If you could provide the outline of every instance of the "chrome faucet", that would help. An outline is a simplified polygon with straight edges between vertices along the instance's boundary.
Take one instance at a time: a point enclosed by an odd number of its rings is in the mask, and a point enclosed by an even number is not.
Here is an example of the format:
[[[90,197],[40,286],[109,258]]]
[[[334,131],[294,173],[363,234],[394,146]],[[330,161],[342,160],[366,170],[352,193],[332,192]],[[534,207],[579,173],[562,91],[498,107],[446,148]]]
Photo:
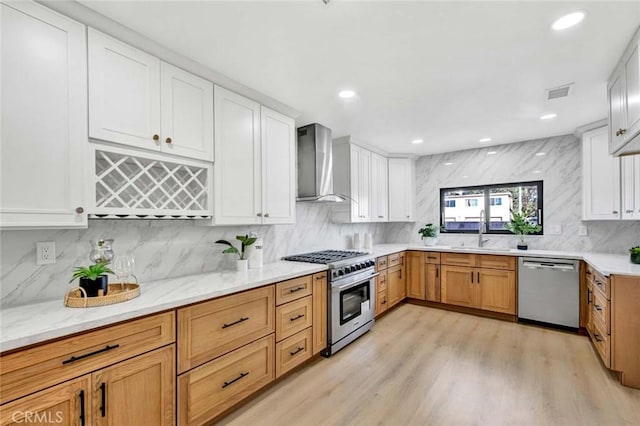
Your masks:
[[[482,248],[484,244],[485,243],[489,241],[488,239],[482,239],[483,235],[486,231],[486,223],[484,219],[484,215],[485,211],[483,208],[480,213],[479,233],[478,236],[478,247]]]

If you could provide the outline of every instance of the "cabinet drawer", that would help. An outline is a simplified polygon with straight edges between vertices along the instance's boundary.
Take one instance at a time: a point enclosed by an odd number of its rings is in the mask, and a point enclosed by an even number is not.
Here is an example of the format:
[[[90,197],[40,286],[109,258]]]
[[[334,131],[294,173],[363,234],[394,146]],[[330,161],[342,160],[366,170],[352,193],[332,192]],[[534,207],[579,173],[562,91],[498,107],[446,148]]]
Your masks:
[[[0,378],[2,385],[0,398],[2,403],[65,381],[168,344],[175,342],[175,312],[167,312],[67,338],[25,350],[2,356],[0,360],[2,367]]]
[[[282,304],[308,296],[312,294],[312,275],[309,275],[277,283],[276,286],[276,305],[278,306]]]
[[[376,298],[376,315],[378,315],[383,312],[388,308],[387,295],[387,291],[385,290],[377,293]]]
[[[590,331],[591,339],[599,354],[605,366],[608,368],[610,367],[610,336],[602,329],[602,325],[597,321],[593,321],[592,325],[592,329]]]
[[[224,297],[178,310],[178,371],[181,373],[240,347],[252,341],[274,332],[274,286],[268,286],[242,293]]]
[[[276,341],[280,341],[299,332],[312,325],[312,297],[311,296],[276,307]]]
[[[378,257],[376,260],[376,271],[380,271],[388,268],[388,257],[386,256],[381,256],[383,257]]]
[[[425,255],[425,263],[430,264],[440,264],[441,262],[441,253],[433,252],[426,252]]]
[[[275,345],[273,334],[263,338],[219,358],[194,369],[178,377],[178,425],[199,425],[212,419],[275,379],[273,357]]]
[[[377,278],[377,292],[383,291],[387,289],[387,270],[380,272]]]
[[[476,265],[481,268],[494,269],[508,270],[515,271],[517,262],[515,257],[511,256],[491,255],[478,255],[476,258]]]
[[[460,253],[441,253],[441,263],[443,264],[457,266],[468,266],[473,267],[476,263],[476,254]]]
[[[603,294],[598,291],[594,291],[591,295],[592,300],[591,301],[592,317],[596,321],[600,322],[601,327],[603,332],[607,334],[611,334],[610,321],[610,301],[605,298]]]
[[[396,254],[389,255],[388,258],[388,267],[391,267],[396,266],[400,264],[400,254],[398,253],[394,253]]]
[[[312,352],[312,329],[308,328],[276,344],[276,378],[284,374],[299,365],[303,362],[311,358]]]
[[[593,283],[594,290],[599,291],[603,294],[606,299],[611,299],[611,291],[610,278],[606,277],[594,269],[587,266],[587,279]]]

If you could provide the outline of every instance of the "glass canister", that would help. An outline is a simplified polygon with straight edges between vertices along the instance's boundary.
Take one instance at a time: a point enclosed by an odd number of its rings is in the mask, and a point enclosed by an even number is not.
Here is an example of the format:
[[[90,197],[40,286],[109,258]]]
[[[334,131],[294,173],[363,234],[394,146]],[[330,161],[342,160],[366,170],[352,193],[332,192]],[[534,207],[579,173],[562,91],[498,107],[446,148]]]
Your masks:
[[[109,263],[113,259],[114,255],[113,249],[112,247],[114,239],[101,239],[96,241],[90,240],[91,251],[89,256],[91,261],[95,263]]]

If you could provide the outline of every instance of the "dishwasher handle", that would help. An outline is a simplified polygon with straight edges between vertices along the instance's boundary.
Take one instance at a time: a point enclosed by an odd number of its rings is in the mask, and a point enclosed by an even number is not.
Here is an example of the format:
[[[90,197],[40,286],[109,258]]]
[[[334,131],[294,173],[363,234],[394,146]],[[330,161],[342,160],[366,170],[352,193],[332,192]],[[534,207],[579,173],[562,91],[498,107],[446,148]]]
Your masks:
[[[539,261],[523,260],[522,266],[531,269],[546,269],[551,270],[572,272],[576,270],[576,265],[573,263],[563,263],[549,262]]]

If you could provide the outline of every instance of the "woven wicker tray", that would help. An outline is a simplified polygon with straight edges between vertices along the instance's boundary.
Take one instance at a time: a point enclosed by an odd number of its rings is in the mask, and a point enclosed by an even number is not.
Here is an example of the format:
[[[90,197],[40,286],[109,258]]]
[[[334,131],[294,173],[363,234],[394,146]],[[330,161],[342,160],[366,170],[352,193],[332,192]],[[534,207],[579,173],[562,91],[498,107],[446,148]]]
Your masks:
[[[135,298],[140,295],[140,286],[136,283],[113,283],[108,285],[108,290],[107,295],[94,297],[87,297],[85,290],[80,287],[71,288],[65,295],[64,304],[66,307],[79,308],[83,308],[104,306],[124,302]]]

